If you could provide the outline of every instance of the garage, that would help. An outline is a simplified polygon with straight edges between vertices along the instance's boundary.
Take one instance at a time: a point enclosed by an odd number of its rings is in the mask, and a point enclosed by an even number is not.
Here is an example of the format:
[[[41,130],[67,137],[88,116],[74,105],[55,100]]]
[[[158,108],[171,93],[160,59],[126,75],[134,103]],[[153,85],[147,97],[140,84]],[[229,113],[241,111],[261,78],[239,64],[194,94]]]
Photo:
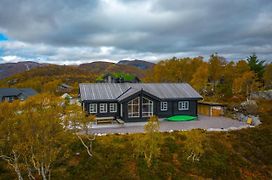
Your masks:
[[[224,110],[226,106],[227,105],[221,104],[223,103],[211,102],[198,102],[198,113],[199,115],[214,116],[223,116],[224,114]]]

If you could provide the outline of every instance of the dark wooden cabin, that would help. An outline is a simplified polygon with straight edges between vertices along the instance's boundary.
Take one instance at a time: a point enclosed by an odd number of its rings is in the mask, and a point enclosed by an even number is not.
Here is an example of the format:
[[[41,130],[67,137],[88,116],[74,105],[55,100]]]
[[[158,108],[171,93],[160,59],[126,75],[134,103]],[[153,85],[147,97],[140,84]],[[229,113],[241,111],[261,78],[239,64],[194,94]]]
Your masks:
[[[150,116],[155,115],[161,118],[169,117],[175,115],[190,115],[197,116],[197,101],[203,99],[188,83],[155,83],[151,84],[147,83],[84,83],[79,85],[80,87],[80,96],[83,109],[89,114],[93,114],[99,117],[113,117],[116,119],[121,119],[125,122],[131,122],[146,121]]]
[[[34,90],[30,88],[0,88],[0,102],[6,101],[11,102],[18,99],[20,100],[24,100],[28,98],[29,96],[33,96],[37,94],[38,93]]]

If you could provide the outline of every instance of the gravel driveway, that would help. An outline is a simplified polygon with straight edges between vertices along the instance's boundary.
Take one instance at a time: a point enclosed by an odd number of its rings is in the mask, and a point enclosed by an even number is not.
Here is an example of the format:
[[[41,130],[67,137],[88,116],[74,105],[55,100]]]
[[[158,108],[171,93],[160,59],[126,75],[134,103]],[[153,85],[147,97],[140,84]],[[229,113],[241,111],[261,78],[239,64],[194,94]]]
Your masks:
[[[246,123],[224,117],[215,117],[203,116],[199,116],[198,120],[194,121],[176,122],[167,121],[162,119],[160,119],[160,130],[161,132],[165,132],[175,130],[188,130],[195,129],[199,128],[211,131],[215,130],[216,131],[221,130],[234,129],[232,130],[239,129],[249,127]],[[117,124],[105,124],[93,125],[91,132],[98,134],[119,133],[140,133],[144,131],[144,126],[146,122],[137,122],[135,123],[126,123],[123,125]]]

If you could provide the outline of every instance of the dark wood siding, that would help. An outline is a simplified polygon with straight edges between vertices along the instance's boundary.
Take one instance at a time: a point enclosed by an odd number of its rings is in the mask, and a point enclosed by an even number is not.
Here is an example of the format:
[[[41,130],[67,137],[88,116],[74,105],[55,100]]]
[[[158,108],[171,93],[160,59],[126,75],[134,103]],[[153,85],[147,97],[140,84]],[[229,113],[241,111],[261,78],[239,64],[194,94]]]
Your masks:
[[[114,117],[118,118],[120,115],[120,104],[118,102],[83,102],[83,104],[85,111],[89,114],[90,114],[89,109],[89,105],[92,103],[98,104],[97,105],[97,113],[92,113],[92,114],[97,116],[98,117]],[[100,113],[100,104],[102,103],[106,103],[107,105],[107,112],[105,113]],[[110,112],[110,103],[117,103],[117,112]]]
[[[176,100],[178,101],[174,101],[173,104],[173,111],[174,111],[173,115],[190,115],[197,116],[197,101],[195,100]],[[189,101],[189,109],[187,110],[179,110],[178,107],[178,102],[181,101]]]
[[[157,114],[159,118],[164,118],[175,115],[190,115],[197,116],[197,100],[185,100],[179,99],[181,100],[172,100],[164,101],[162,102],[167,102],[168,106],[168,107],[167,111],[161,111],[160,102],[157,102],[156,108],[157,110]],[[178,110],[178,102],[180,101],[188,101],[189,103],[189,110]]]
[[[168,106],[167,111],[161,111],[160,106],[160,101],[156,100],[150,96],[142,92],[133,95],[128,99],[126,101],[122,102],[123,106],[123,115],[122,119],[126,122],[143,122],[148,120],[148,117],[142,117],[142,97],[146,97],[151,100],[153,101],[153,114],[159,117],[160,118],[166,118],[175,115],[190,115],[197,116],[197,100],[185,100],[181,99],[175,100],[169,100],[163,101],[168,103]],[[97,112],[95,115],[98,117],[113,117],[120,118],[120,107],[121,107],[120,103],[116,102],[117,101],[109,102],[105,101],[101,102],[97,102],[94,101],[90,102],[83,102],[82,104],[84,107],[85,111],[89,113],[89,104],[92,103],[96,103],[97,105]],[[136,97],[140,97],[140,117],[130,118],[128,116],[128,102]],[[178,102],[180,101],[189,101],[189,109],[187,110],[178,110]],[[117,112],[115,113],[111,113],[109,107],[110,107],[110,103],[117,103]],[[107,113],[100,113],[100,104],[103,103],[107,103]]]

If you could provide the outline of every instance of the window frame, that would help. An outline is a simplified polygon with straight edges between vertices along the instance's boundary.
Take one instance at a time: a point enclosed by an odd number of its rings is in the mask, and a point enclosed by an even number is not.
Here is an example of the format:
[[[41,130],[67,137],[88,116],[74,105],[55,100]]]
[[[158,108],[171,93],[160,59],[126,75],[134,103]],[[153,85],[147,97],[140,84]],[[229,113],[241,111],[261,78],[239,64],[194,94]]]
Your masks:
[[[185,110],[189,110],[190,103],[188,102],[190,101],[179,101],[178,104],[178,110],[182,111]]]
[[[92,113],[97,113],[97,103],[90,103],[89,106],[89,112]],[[95,111],[91,111],[91,107],[93,106],[96,107],[92,109]]]
[[[99,112],[102,113],[107,113],[108,112],[107,109],[107,103],[100,103],[99,108]],[[103,111],[100,110],[103,109]],[[103,108],[102,109],[102,107],[103,107]]]
[[[149,117],[153,116],[154,112],[154,102],[151,100],[145,97],[142,97],[142,117]],[[144,106],[148,106],[148,111],[144,111],[143,105]],[[145,99],[149,102],[145,103],[144,103],[144,99]]]
[[[117,103],[110,103],[110,105],[109,109],[111,113],[116,113],[117,111]]]
[[[128,118],[139,118],[140,116],[140,97],[137,97],[131,100],[127,103],[128,111],[127,109],[128,113],[127,111],[128,115]],[[139,110],[134,112],[134,106],[138,107],[137,110]],[[135,102],[137,98],[138,102],[139,103],[134,103],[134,100]],[[133,115],[136,114],[138,115]],[[132,112],[129,112],[130,111]]]
[[[168,102],[167,101],[164,101],[160,102],[160,110],[163,111],[167,111],[168,109]]]

